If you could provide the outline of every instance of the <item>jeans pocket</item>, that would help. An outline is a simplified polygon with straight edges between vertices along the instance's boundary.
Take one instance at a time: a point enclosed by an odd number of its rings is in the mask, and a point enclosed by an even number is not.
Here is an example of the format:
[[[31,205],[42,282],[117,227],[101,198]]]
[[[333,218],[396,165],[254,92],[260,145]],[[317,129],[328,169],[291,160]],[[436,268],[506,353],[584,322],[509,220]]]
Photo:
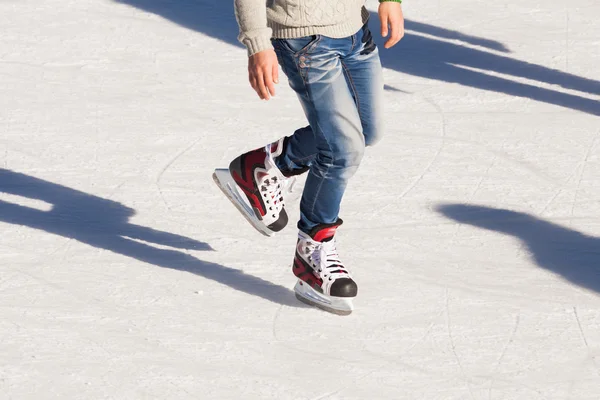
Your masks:
[[[310,52],[317,44],[321,40],[321,35],[313,35],[304,37],[289,39],[274,39],[275,44],[280,46],[287,51],[295,55],[302,53],[306,54]]]
[[[367,24],[365,24],[362,29],[362,36],[361,40],[362,44],[362,48],[360,52],[360,55],[368,55],[375,51],[376,49],[376,45],[374,42],[372,34]]]

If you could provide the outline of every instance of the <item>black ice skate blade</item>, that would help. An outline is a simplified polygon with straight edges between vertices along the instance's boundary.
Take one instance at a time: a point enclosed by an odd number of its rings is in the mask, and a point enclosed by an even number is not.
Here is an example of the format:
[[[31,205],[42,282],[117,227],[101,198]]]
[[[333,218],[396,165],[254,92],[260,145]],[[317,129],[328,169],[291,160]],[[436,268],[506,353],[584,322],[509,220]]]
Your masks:
[[[249,211],[245,209],[241,204],[232,197],[233,194],[226,188],[234,182],[232,178],[230,182],[226,181],[221,182],[218,176],[217,172],[224,173],[225,171],[230,172],[225,169],[217,169],[212,175],[213,180],[215,183],[223,193],[255,230],[265,236],[270,237],[274,236],[274,232],[265,227],[264,228],[264,224],[259,226],[260,223],[255,216],[250,216]],[[230,190],[236,190],[235,188],[231,187]]]
[[[303,303],[313,307],[316,307],[324,311],[334,314],[342,316],[347,316],[351,314],[353,310],[340,310],[331,308],[319,303],[313,302],[303,297],[297,293],[295,293],[296,298]]]

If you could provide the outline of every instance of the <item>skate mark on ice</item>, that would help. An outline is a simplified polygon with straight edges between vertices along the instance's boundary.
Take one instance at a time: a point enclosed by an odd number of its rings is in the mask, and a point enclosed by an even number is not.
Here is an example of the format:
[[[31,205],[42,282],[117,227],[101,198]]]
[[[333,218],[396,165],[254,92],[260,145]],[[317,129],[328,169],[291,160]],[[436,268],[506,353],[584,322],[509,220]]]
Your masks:
[[[542,171],[539,170],[525,161],[516,159],[510,155],[502,151],[496,150],[485,145],[485,144],[475,141],[450,136],[446,136],[444,141],[454,143],[467,144],[478,148],[498,158],[526,171],[539,179],[541,179],[550,184],[556,185],[556,179],[547,175]],[[418,138],[439,138],[439,136],[417,134],[404,134],[402,136]]]
[[[333,389],[309,398],[313,400],[319,399],[323,400],[338,395],[336,398],[345,398],[338,396],[342,393],[351,392],[357,382],[383,369],[399,366],[408,371],[414,371],[432,378],[438,377],[439,373],[424,368],[420,365],[411,364],[401,361],[402,355],[392,358],[387,355],[375,353],[364,346],[365,339],[354,337],[351,333],[350,337],[336,337],[335,342],[341,345],[345,352],[337,353],[333,352],[326,357],[330,361],[335,361],[347,365],[351,364],[362,367],[367,362],[375,365],[361,374],[353,376],[346,381],[340,383]],[[311,350],[322,348],[321,341],[310,338],[302,338],[306,335],[290,339],[280,338],[277,328],[273,332],[277,343],[289,351],[296,352],[304,357],[308,356],[317,363],[322,362],[323,354],[322,350]],[[279,307],[274,320],[279,320],[283,307]],[[387,340],[381,342],[368,339],[367,343],[380,343],[384,346]],[[436,315],[436,319],[445,312],[443,307]],[[330,339],[325,338],[322,342],[324,347]],[[360,343],[364,345],[359,347]]]
[[[471,193],[469,194],[467,202],[471,202],[474,198],[480,189],[484,181],[489,175],[490,170],[496,165],[496,162],[498,158],[495,154],[491,162],[488,166],[483,174],[479,179],[475,187]]]
[[[583,341],[587,349],[588,348],[589,350],[589,345],[585,335],[582,327],[581,322],[578,316],[577,309],[576,307],[573,307],[573,310],[576,321],[578,325],[579,330]]]
[[[452,333],[450,312],[449,307],[449,292],[447,288],[445,298],[446,303],[445,307],[446,313],[446,325],[451,347],[452,352],[457,363],[459,367],[463,380],[467,387],[470,394],[470,397],[474,400],[475,398],[474,394],[471,387],[470,381],[470,377],[466,373],[464,369],[460,358],[457,353],[454,338]]]
[[[131,178],[127,178],[122,181],[112,190],[111,191],[106,198],[111,201],[114,197],[121,189],[125,184],[131,180]]]
[[[282,343],[287,342],[280,339],[277,333],[277,324],[280,317],[285,304],[281,304],[277,309],[274,314],[272,325],[272,333],[273,339],[277,342]],[[312,307],[306,304],[296,300],[294,295],[294,299],[297,303],[294,308],[298,308],[313,309],[316,311],[321,311],[315,307]]]
[[[519,327],[520,321],[520,314],[517,314],[514,327],[500,355],[493,371],[488,392],[488,400],[492,400],[492,393],[494,385],[496,382],[497,373],[507,351],[509,347],[513,342]]]
[[[426,339],[427,339],[433,330],[434,327],[439,324],[439,320],[446,312],[446,306],[445,303],[433,318],[431,322],[423,334],[417,339],[407,348],[398,355],[393,357],[401,359],[406,356],[410,353],[420,344]],[[373,355],[391,362],[395,362],[385,356],[379,353],[377,353],[367,348],[366,351]],[[370,341],[368,343],[372,344],[376,342]],[[434,373],[429,371],[428,371],[428,373]]]
[[[547,210],[554,202],[557,197],[561,194],[568,188],[569,184],[577,175],[580,168],[584,167],[584,162],[585,158],[584,156],[584,160],[580,161],[566,180],[566,183],[560,187],[552,196],[550,199],[538,213],[539,215],[543,215]],[[575,219],[572,213],[568,221],[572,223]],[[579,181],[578,186],[579,187],[581,181]],[[586,197],[585,196],[586,200],[591,200]],[[581,173],[579,176],[582,176]],[[574,202],[572,205],[574,206]]]
[[[578,198],[578,196],[585,172],[590,157],[592,153],[595,148],[599,138],[600,138],[600,130],[595,136],[590,146],[587,151],[582,163],[581,171],[579,175],[575,191],[570,214],[571,218],[573,217]]]
[[[437,377],[438,373],[409,363],[398,361],[398,359],[402,359],[407,354],[428,336],[438,321],[434,321],[430,325],[425,334],[406,350],[399,355],[392,359],[372,351],[367,348],[364,350],[369,354],[375,356],[380,360],[390,365],[396,366],[400,366],[407,370],[415,371],[431,377]],[[312,400],[324,400],[333,396],[352,390],[352,388],[367,377],[382,369],[380,364],[365,373],[353,378],[350,383],[345,383],[340,387],[311,399]],[[445,306],[435,317],[436,320],[445,313]],[[345,361],[350,362],[360,363],[361,361],[358,360],[354,361]],[[373,341],[369,341],[369,343],[373,343]]]
[[[440,131],[441,135],[436,138],[441,139],[441,142],[432,158],[421,173],[419,175],[411,184],[400,193],[393,202],[389,203],[375,211],[372,216],[376,216],[380,215],[392,206],[395,207],[399,201],[407,195],[422,181],[425,176],[431,169],[439,157],[446,143],[445,139],[446,137],[446,120],[444,112],[438,104],[427,96],[422,97],[435,108],[441,117],[441,126]]]
[[[595,371],[598,376],[600,376],[600,369],[596,361],[596,357],[595,355],[591,353],[591,350],[582,325],[580,319],[578,315],[577,308],[573,306],[574,315],[583,341],[588,351],[592,363],[595,368]]]
[[[79,292],[75,292],[72,288],[52,281],[44,277],[26,271],[22,268],[9,267],[3,266],[5,268],[11,271],[17,275],[21,275],[25,276],[49,289],[51,288],[64,295],[69,297],[75,301],[88,306],[94,302],[101,304],[102,300],[95,297],[92,297],[87,294],[83,296]],[[28,308],[28,306],[20,305],[20,309]]]
[[[554,202],[556,198],[566,190],[569,183],[574,178],[579,175],[579,176],[575,194],[576,197],[572,203],[571,213],[569,219],[568,217],[568,222],[572,223],[574,221],[582,217],[576,218],[574,216],[574,209],[577,199],[582,197],[587,201],[598,201],[597,199],[593,199],[587,196],[582,196],[579,192],[580,187],[583,175],[583,171],[578,175],[579,168],[585,169],[585,165],[588,160],[591,153],[592,148],[591,147],[584,159],[580,162],[577,165],[573,171],[567,179],[565,184],[556,191],[550,199],[538,213],[539,215],[543,215],[547,210]],[[596,138],[591,146],[594,147],[597,140]],[[588,220],[593,219],[588,217],[582,218]],[[600,136],[600,130],[597,135]]]
[[[595,145],[598,136],[600,136],[600,131],[598,131],[594,140],[586,155],[583,160],[579,163],[577,165],[573,171],[567,179],[565,185],[557,190],[556,192],[551,198],[538,213],[542,216],[545,212],[559,195],[562,193],[574,177],[578,175],[579,168],[585,168],[585,163],[589,158],[589,156]],[[579,174],[580,178],[577,185],[577,190],[578,192],[581,182],[581,177],[583,176],[583,172]],[[575,218],[573,216],[573,207],[571,210],[571,217],[568,221],[572,223]],[[585,196],[586,200],[590,200],[590,199]],[[575,200],[572,205],[575,206]]]
[[[450,219],[463,224],[493,231],[506,235],[511,235],[521,240],[528,250],[531,258],[539,267],[543,268],[588,291],[600,292],[600,239],[536,217],[525,213],[482,206],[462,204],[441,204],[436,207],[436,211]]]
[[[280,314],[283,307],[283,305],[280,305],[275,312],[272,325],[272,332],[273,338],[275,341],[279,341],[277,334],[277,329],[276,325]]]
[[[565,11],[566,22],[565,31],[565,52],[564,50],[565,58],[565,71],[569,73],[570,49],[570,10],[568,4]]]
[[[584,345],[587,351],[589,359],[584,360],[580,365],[578,365],[577,371],[573,371],[569,373],[570,376],[568,380],[569,382],[569,386],[566,398],[571,400],[573,397],[573,392],[575,385],[579,382],[575,376],[582,375],[586,368],[586,364],[591,363],[595,373],[600,376],[600,371],[597,370],[595,358],[592,354],[577,311],[577,307],[573,307],[573,315],[577,324],[580,335]]]
[[[27,175],[0,168],[0,192],[16,195],[35,200],[40,200],[52,205],[51,211],[44,211],[0,200],[0,221],[22,227],[27,227],[43,231],[77,241],[102,250],[106,250],[155,266],[188,272],[217,282],[236,290],[279,304],[287,305],[291,307],[299,307],[292,291],[288,288],[246,273],[237,269],[202,260],[187,254],[185,250],[211,251],[212,249],[207,243],[179,235],[133,224],[128,221],[135,214],[135,210],[115,201],[95,196]],[[165,249],[152,246],[152,244],[169,247]]]
[[[156,185],[161,199],[168,211],[172,211],[166,200],[160,183],[165,172],[181,157],[194,147],[197,143],[201,141],[202,137],[198,137],[198,138],[185,148],[176,153],[165,165],[159,172],[155,180]]]
[[[446,311],[446,306],[444,303],[432,319],[432,320],[425,332],[406,349],[402,351],[397,355],[393,355],[393,359],[388,353],[382,354],[369,349],[368,347],[365,347],[365,351],[369,354],[376,357],[380,360],[394,366],[399,366],[406,369],[421,373],[427,376],[436,377],[440,374],[437,372],[404,362],[398,361],[404,358],[430,335],[434,327],[440,323],[439,319],[445,315]],[[359,377],[354,379],[354,381],[359,381],[380,370],[381,366],[379,364],[377,367],[364,374]],[[341,393],[342,389],[327,394],[327,397]],[[379,343],[369,339],[368,344],[377,344]],[[385,346],[386,341],[382,342]]]
[[[441,142],[436,151],[436,152],[428,164],[415,182],[400,195],[399,200],[405,196],[417,186],[417,185],[431,169],[439,157],[446,144],[446,135],[447,125],[446,116],[442,108],[432,99],[424,95],[423,98],[435,108],[439,115],[441,119],[440,136]]]
[[[407,355],[428,337],[431,333],[433,329],[438,323],[438,319],[443,316],[446,312],[446,304],[439,312],[438,312],[434,318],[433,322],[431,322],[423,335],[404,351],[402,353],[400,357]]]
[[[346,388],[342,387],[340,388],[326,393],[313,398],[310,400],[324,400],[343,391]],[[366,375],[363,376],[355,377],[355,381],[359,381],[362,379],[366,377]]]

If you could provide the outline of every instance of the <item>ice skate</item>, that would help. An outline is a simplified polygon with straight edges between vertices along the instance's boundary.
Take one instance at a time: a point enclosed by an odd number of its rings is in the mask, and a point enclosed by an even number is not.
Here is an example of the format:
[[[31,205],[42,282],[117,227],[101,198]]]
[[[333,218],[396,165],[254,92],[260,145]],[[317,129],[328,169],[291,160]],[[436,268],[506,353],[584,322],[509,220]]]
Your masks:
[[[274,158],[282,154],[284,138],[261,148],[242,154],[231,162],[228,169],[216,169],[212,176],[214,180],[224,193],[254,228],[266,236],[271,236],[285,227],[288,221],[283,197],[284,177],[275,164]]]
[[[352,299],[357,295],[357,286],[349,272],[340,259],[337,251],[334,237],[337,227],[342,224],[342,220],[338,219],[337,223],[320,225],[316,227],[308,234],[299,231],[293,267],[293,271],[298,280],[294,288],[296,296],[300,301],[339,315],[349,315],[353,309]]]

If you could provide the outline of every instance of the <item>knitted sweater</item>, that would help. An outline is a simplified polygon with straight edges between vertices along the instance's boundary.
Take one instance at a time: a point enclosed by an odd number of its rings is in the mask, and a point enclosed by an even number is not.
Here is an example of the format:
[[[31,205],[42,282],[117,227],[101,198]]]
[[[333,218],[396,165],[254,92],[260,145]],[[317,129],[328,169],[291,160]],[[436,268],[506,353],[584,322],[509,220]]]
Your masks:
[[[369,14],[364,7],[365,0],[234,0],[236,18],[240,29],[239,40],[247,47],[249,55],[272,48],[270,38],[295,38],[320,34],[335,38],[347,37],[356,33],[368,18]]]

